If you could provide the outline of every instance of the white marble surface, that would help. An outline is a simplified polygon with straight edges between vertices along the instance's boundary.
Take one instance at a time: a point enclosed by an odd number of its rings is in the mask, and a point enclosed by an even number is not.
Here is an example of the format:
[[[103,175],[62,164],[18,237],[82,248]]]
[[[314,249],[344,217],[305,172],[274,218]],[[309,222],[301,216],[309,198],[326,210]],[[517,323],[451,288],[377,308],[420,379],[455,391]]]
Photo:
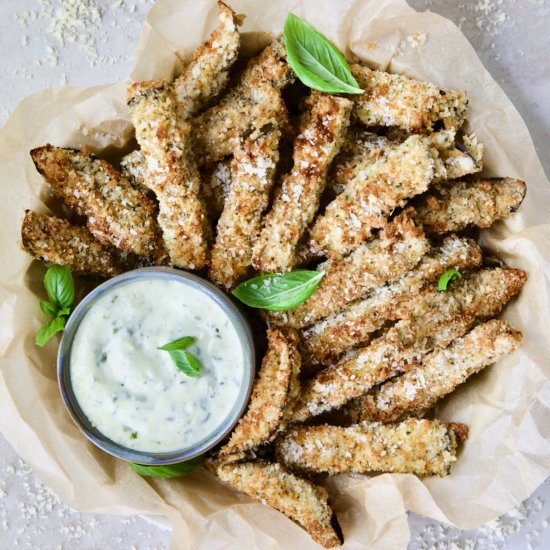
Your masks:
[[[141,23],[154,0],[0,0],[0,56],[4,78],[0,79],[0,124],[4,123],[11,111],[24,96],[47,87],[69,85],[84,86],[120,80],[128,74]],[[478,52],[485,65],[512,99],[527,122],[546,171],[550,175],[550,32],[550,0],[482,0],[458,2],[451,0],[408,0],[418,10],[430,9],[447,17],[459,24]],[[170,534],[142,519],[78,513],[65,507],[23,462],[0,435],[0,550],[13,548],[101,550],[162,549],[169,547]],[[501,519],[475,531],[463,532],[411,514],[411,548],[541,549],[550,547],[550,482],[546,481],[524,504]],[[71,17],[62,18],[60,9]]]

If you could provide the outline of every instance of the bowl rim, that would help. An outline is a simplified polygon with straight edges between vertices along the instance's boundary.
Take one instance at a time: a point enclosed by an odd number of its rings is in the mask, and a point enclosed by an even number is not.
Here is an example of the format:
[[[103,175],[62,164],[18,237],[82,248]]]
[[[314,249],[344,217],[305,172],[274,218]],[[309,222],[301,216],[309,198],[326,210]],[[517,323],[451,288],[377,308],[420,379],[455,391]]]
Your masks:
[[[171,267],[155,266],[135,269],[114,277],[97,286],[81,300],[70,315],[59,345],[57,357],[57,379],[63,401],[72,419],[86,438],[102,450],[113,456],[127,461],[149,466],[159,466],[180,463],[203,454],[219,443],[228,435],[244,412],[249,401],[256,370],[256,357],[253,334],[250,324],[232,298],[213,283],[195,274]],[[97,300],[112,288],[139,279],[153,279],[180,280],[203,292],[220,305],[233,324],[243,347],[245,366],[244,364],[243,386],[233,407],[223,423],[207,437],[185,448],[167,452],[146,452],[128,448],[110,439],[93,426],[80,407],[71,387],[70,376],[70,359],[73,341],[80,325],[89,310]]]

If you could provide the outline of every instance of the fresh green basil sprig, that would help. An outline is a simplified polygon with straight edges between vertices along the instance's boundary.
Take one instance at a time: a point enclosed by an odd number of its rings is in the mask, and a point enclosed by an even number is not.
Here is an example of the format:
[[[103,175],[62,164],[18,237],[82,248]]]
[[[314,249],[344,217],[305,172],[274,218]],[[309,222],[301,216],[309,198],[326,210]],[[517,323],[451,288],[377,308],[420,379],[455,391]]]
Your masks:
[[[67,319],[71,312],[73,306],[75,293],[74,283],[70,269],[65,266],[54,265],[47,269],[44,279],[44,285],[50,302],[40,301],[41,310],[47,315],[54,318],[42,327],[38,332],[35,339],[35,343],[39,346],[43,346],[58,332],[64,330]]]
[[[440,277],[438,281],[438,291],[446,291],[451,280],[455,279],[462,279],[462,274],[457,270],[452,268],[445,271]]]
[[[324,36],[296,15],[289,13],[286,19],[283,32],[288,62],[293,71],[303,84],[313,89],[329,93],[337,93],[360,94],[364,92],[359,86],[352,74],[348,64],[339,50]]]
[[[136,472],[145,477],[164,478],[172,478],[185,476],[189,474],[197,467],[201,464],[204,458],[204,454],[184,462],[170,465],[158,466],[146,466],[130,462],[130,465]]]
[[[275,311],[285,311],[296,307],[305,301],[316,289],[324,275],[324,271],[315,271],[299,269],[282,274],[268,274],[252,278],[240,284],[231,293],[245,304],[251,307]]]
[[[198,377],[202,369],[202,365],[198,359],[191,353],[185,350],[196,341],[195,337],[187,336],[175,340],[159,347],[159,350],[167,351],[169,353],[172,360],[180,371],[191,377]]]

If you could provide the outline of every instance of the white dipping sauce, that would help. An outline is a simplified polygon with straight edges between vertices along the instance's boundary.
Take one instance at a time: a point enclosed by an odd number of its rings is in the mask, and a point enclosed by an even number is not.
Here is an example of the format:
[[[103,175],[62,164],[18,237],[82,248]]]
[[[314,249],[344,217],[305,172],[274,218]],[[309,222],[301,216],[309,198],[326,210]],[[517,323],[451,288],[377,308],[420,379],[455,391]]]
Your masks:
[[[219,304],[206,294],[184,282],[155,278],[122,283],[106,291],[84,316],[74,338],[70,358],[70,379],[75,396],[83,412],[94,427],[111,440],[131,449],[148,452],[169,452],[189,447],[215,432],[229,415],[237,400],[244,380],[245,351],[231,320]],[[178,369],[168,353],[156,348],[184,336],[194,336],[197,340],[187,349],[203,363],[199,377],[189,377]]]

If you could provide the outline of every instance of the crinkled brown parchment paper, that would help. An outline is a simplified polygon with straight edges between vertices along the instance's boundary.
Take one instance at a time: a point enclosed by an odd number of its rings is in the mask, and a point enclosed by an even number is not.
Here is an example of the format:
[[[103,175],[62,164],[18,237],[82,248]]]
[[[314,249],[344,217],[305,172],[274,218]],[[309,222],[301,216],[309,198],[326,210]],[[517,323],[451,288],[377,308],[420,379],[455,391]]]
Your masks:
[[[341,476],[329,481],[346,538],[345,548],[405,549],[409,536],[406,509],[470,529],[496,517],[524,499],[550,474],[550,266],[550,186],[541,167],[528,131],[514,107],[485,69],[465,37],[451,22],[431,13],[417,13],[402,0],[232,0],[233,9],[248,15],[243,29],[249,50],[281,31],[287,11],[294,11],[332,39],[349,56],[355,55],[371,64],[454,88],[466,88],[471,101],[469,123],[486,147],[486,174],[526,179],[529,193],[519,213],[483,234],[483,243],[511,265],[529,271],[529,280],[518,300],[507,309],[505,317],[525,334],[521,350],[479,375],[445,402],[440,417],[466,423],[470,428],[469,439],[449,478],[420,480],[410,475]],[[50,202],[28,154],[31,148],[49,142],[60,146],[89,147],[111,155],[124,148],[133,134],[124,102],[125,83],[85,89],[68,88],[38,93],[21,102],[0,135],[0,430],[16,450],[67,504],[81,510],[119,514],[145,514],[168,518],[174,530],[173,547],[178,549],[255,548],[316,548],[307,535],[276,511],[234,493],[203,470],[180,480],[146,482],[123,463],[95,449],[79,432],[66,413],[58,393],[55,370],[56,342],[41,350],[33,344],[35,332],[43,321],[38,305],[43,269],[19,249],[19,229],[25,208],[43,209]],[[150,13],[141,38],[131,79],[171,78],[217,20],[214,0],[160,0]],[[428,35],[424,46],[403,48],[400,43],[416,32]]]

